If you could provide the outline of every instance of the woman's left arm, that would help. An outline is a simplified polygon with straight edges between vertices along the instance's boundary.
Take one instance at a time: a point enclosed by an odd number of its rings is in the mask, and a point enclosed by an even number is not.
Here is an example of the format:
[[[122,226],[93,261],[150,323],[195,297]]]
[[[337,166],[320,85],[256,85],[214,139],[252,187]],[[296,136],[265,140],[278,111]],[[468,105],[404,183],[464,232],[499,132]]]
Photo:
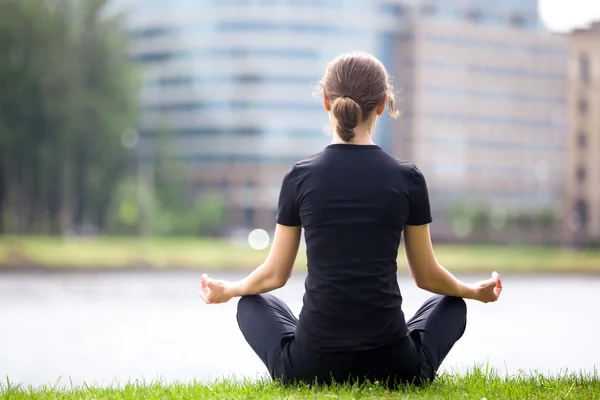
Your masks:
[[[290,277],[298,252],[301,236],[301,226],[289,226],[277,224],[272,246],[268,256],[264,263],[257,268],[245,278],[236,282],[230,282],[209,278],[206,274],[201,277],[201,290],[200,295],[207,304],[224,303],[235,297],[264,293],[283,287]]]

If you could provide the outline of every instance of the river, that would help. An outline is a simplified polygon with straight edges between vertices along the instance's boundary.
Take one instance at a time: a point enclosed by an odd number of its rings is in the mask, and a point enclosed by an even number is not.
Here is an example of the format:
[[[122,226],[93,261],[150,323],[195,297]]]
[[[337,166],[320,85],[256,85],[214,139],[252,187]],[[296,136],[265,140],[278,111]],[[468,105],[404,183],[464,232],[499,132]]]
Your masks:
[[[0,273],[0,376],[27,385],[83,383],[105,385],[141,379],[171,381],[210,380],[223,377],[263,377],[267,371],[245,342],[235,322],[236,301],[221,305],[206,306],[197,296],[200,274],[177,272],[151,273],[140,272],[114,273]],[[546,374],[556,374],[566,370],[592,372],[600,365],[600,277],[578,276],[507,276],[502,279],[505,288],[499,303],[481,304],[469,300],[467,330],[445,361],[441,369],[461,371],[476,364],[488,363],[503,374],[534,370]],[[399,281],[405,302],[405,313],[409,318],[429,294],[417,288],[409,277],[400,277]],[[304,276],[294,275],[287,285],[276,292],[297,314],[301,307]],[[216,278],[235,279],[241,276],[228,273],[215,274]],[[478,280],[483,276],[460,276],[467,281]]]

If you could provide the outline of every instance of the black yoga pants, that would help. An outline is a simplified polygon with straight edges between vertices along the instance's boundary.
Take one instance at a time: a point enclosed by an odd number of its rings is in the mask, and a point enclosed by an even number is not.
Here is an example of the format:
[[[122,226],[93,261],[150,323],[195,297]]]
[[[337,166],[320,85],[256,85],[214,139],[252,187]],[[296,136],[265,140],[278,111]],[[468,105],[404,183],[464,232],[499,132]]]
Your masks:
[[[285,383],[304,382],[302,383],[360,382],[366,380],[384,382],[392,386],[402,383],[419,384],[432,381],[442,362],[453,346],[463,335],[466,325],[466,303],[460,298],[436,295],[427,300],[407,323],[409,335],[395,343],[367,351],[319,352],[303,346],[294,339],[298,320],[284,302],[271,294],[243,296],[238,303],[237,318],[240,329],[246,340],[266,366],[271,377]]]

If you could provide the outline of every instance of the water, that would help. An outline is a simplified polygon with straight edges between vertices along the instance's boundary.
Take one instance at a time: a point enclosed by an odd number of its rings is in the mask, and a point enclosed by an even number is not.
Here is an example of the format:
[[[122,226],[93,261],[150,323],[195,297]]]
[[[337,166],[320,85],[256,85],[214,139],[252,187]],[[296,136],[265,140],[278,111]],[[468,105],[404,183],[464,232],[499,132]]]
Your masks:
[[[171,381],[209,380],[223,376],[262,377],[267,371],[241,336],[235,320],[236,301],[221,305],[206,306],[197,296],[200,274],[179,273],[28,274],[0,274],[0,377],[8,377],[11,381],[34,385],[73,382],[105,385],[141,379]],[[600,363],[600,277],[502,277],[505,288],[500,302],[492,304],[468,303],[468,323],[466,332],[445,361],[442,368],[462,370],[475,364],[487,362],[505,374],[529,369],[552,375],[566,370],[592,372]],[[400,279],[408,318],[430,294],[418,289],[407,276]],[[303,291],[303,276],[295,276],[277,294],[287,302],[295,313],[299,313]],[[238,279],[241,275],[215,274],[224,279]],[[481,277],[461,277],[470,282]]]

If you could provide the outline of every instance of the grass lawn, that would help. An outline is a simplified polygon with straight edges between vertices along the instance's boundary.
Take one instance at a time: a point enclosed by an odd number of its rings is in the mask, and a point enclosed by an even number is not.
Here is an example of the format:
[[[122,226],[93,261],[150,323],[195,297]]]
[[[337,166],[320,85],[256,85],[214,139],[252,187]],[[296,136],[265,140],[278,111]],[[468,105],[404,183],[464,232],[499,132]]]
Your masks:
[[[247,270],[255,268],[264,260],[268,250],[259,251],[253,250],[245,243],[237,244],[224,240],[173,238],[123,238],[107,237],[84,239],[69,239],[42,237],[0,237],[0,269],[32,268],[85,270],[90,269],[116,269],[139,268],[164,269],[173,268],[204,271],[219,270]],[[492,268],[504,273],[569,272],[600,273],[600,250],[579,250],[549,247],[468,245],[462,246],[436,245],[435,250],[439,261],[453,272],[489,272]],[[302,271],[306,264],[305,252],[301,250],[297,262],[297,270]],[[398,260],[400,270],[408,270],[405,256],[401,248]]]
[[[27,388],[3,384],[0,388],[0,399],[167,399],[353,399],[474,399],[478,400],[523,399],[600,399],[600,380],[598,376],[568,375],[555,378],[548,378],[530,374],[521,376],[503,377],[476,369],[465,375],[442,375],[431,385],[421,388],[407,386],[395,391],[388,390],[376,383],[359,385],[344,385],[310,388],[306,386],[287,387],[266,381],[260,382],[247,382],[225,381],[210,384],[196,383],[185,384],[133,383],[111,388],[87,386],[64,388],[43,387],[39,388]]]

